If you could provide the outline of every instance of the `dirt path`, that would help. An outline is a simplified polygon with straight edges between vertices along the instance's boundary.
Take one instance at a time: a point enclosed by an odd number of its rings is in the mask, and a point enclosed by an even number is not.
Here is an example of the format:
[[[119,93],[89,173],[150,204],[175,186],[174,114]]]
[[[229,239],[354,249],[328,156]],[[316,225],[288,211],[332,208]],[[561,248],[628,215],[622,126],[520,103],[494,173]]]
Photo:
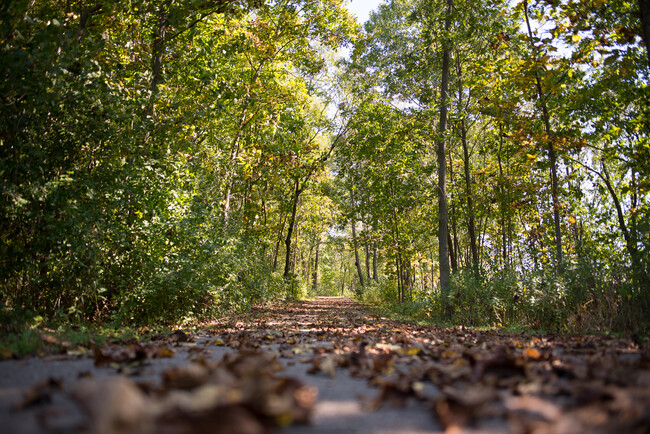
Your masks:
[[[262,433],[269,432],[290,433],[489,432],[647,432],[650,427],[650,354],[627,340],[603,337],[578,337],[536,336],[470,331],[460,328],[440,330],[394,322],[374,314],[346,298],[321,298],[311,301],[262,308],[206,326],[205,331],[195,336],[179,333],[147,343],[130,342],[95,349],[93,355],[69,355],[0,362],[0,433],[72,433],[87,430],[97,433]]]

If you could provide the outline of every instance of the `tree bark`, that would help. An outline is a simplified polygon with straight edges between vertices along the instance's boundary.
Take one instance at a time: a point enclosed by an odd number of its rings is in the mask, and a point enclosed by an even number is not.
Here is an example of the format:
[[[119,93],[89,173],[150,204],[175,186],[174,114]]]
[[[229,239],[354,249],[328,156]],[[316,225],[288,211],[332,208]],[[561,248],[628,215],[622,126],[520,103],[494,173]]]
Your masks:
[[[298,200],[302,190],[300,187],[300,180],[296,178],[295,185],[292,207],[292,211],[287,234],[285,241],[286,250],[285,255],[285,259],[284,278],[288,278],[291,273],[291,240],[295,224],[297,209]]]
[[[377,263],[377,249],[376,244],[377,243],[373,242],[373,280],[376,282],[378,280]]]
[[[366,276],[366,277],[369,282],[372,279],[371,275],[370,254],[370,250],[367,241],[364,245],[365,255]]]
[[[558,181],[556,155],[552,139],[552,130],[550,124],[550,117],[538,71],[535,71],[537,93],[542,110],[542,115],[545,127],[547,146],[549,156],[552,194],[553,205],[556,258],[556,264],[558,268],[562,267],[563,260],[561,231],[560,224],[560,205],[558,195]],[[536,50],[534,43],[528,12],[528,1],[524,0],[523,4],[524,8],[524,14],[528,32],[531,48],[534,54]]]
[[[274,272],[277,268],[277,262],[279,251],[280,244],[282,240],[282,233],[283,233],[287,218],[287,217],[286,213],[283,218],[280,230],[278,234],[278,238],[276,244],[275,251],[274,249],[273,266],[273,267]]]
[[[162,62],[167,28],[168,24],[169,8],[170,0],[167,0],[161,4],[158,13],[158,17],[152,45],[152,77],[150,87],[153,94],[157,93],[158,89],[158,85],[162,80]]]
[[[507,225],[506,215],[505,190],[503,185],[504,181],[502,162],[503,134],[501,125],[499,125],[499,149],[497,154],[499,170],[499,185],[500,207],[502,230],[502,247],[503,269],[508,268],[509,266],[507,258],[507,240],[506,223]]]
[[[320,240],[316,243],[316,248],[314,264],[314,270],[312,276],[312,288],[315,294],[317,292],[318,288],[318,276],[319,256]]]
[[[641,22],[642,32],[642,36],[646,49],[646,53],[648,60],[648,64],[650,67],[650,0],[638,0]]]
[[[472,268],[478,271],[479,264],[479,260],[477,247],[475,223],[475,217],[473,205],[473,196],[470,171],[469,153],[467,141],[467,133],[464,119],[460,121],[461,133],[461,138],[464,160],[464,171],[466,186],[467,203],[469,219],[468,220],[468,231],[470,239],[470,247],[472,259]]]
[[[101,13],[102,5],[98,4],[91,7],[89,6],[84,8],[81,14],[80,19],[80,27],[76,38],[77,42],[80,42],[82,38],[88,23],[89,18],[97,14]]]
[[[613,187],[605,162],[601,161],[604,176],[600,177],[605,183],[614,203],[620,228],[624,238],[628,252],[630,256],[633,268],[632,273],[637,276],[640,288],[645,290],[646,293],[650,293],[650,279],[640,256],[634,235],[630,233],[626,223],[622,207],[619,199]]]
[[[447,98],[449,78],[450,58],[450,42],[447,34],[443,42],[442,66],[440,92],[440,106],[439,135],[437,143],[438,179],[439,230],[438,231],[439,247],[438,251],[439,257],[440,285],[445,311],[449,314],[448,291],[450,276],[447,241],[448,235],[448,217],[446,187],[446,164],[445,137],[447,122],[448,103]],[[444,27],[447,33],[451,27],[451,17],[453,9],[453,0],[447,0],[447,7]]]
[[[354,218],[351,223],[352,234],[353,238],[353,244],[355,259],[355,264],[357,271],[361,287],[364,288],[364,279],[358,252],[358,247],[355,224]]]
[[[459,254],[456,218],[456,212],[454,198],[452,189],[451,199],[452,203],[450,211],[451,227],[451,235],[448,231],[448,247],[451,266],[451,270],[454,272],[458,270],[458,252]],[[449,176],[451,184],[455,185],[453,160],[451,151],[449,151]]]
[[[451,233],[448,231],[447,236],[447,240],[451,270],[455,272],[456,271],[458,270],[458,255],[457,257],[458,252],[454,247],[454,243],[452,239]]]

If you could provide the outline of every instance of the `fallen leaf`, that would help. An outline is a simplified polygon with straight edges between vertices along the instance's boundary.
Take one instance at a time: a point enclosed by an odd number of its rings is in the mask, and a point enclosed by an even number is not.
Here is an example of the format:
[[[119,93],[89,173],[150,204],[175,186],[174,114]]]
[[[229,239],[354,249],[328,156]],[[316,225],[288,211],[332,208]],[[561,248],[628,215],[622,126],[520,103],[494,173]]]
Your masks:
[[[129,380],[119,377],[98,379],[83,379],[74,387],[73,396],[90,417],[87,429],[90,434],[146,434],[153,433],[153,420],[150,406],[144,394]]]
[[[167,388],[178,389],[193,389],[206,383],[209,376],[209,370],[204,366],[193,362],[192,364],[171,368],[162,373],[162,378],[164,383]]]

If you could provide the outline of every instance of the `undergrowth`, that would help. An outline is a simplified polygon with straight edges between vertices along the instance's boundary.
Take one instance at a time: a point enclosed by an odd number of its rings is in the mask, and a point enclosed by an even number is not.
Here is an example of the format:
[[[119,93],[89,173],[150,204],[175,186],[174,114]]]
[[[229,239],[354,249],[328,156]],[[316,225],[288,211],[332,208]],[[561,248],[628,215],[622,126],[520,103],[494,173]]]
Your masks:
[[[650,328],[650,320],[642,315],[645,310],[643,297],[628,283],[619,282],[612,278],[612,273],[608,273],[580,263],[560,273],[546,270],[522,275],[513,271],[485,274],[469,269],[461,270],[452,276],[446,301],[436,288],[413,288],[404,301],[398,300],[395,282],[384,280],[367,285],[357,299],[379,309],[381,313],[400,320],[444,327],[460,325],[473,328],[502,329],[517,332],[548,332],[570,334],[599,333],[625,333],[646,336]]]
[[[219,290],[219,299],[208,302],[209,306],[197,306],[202,300],[186,300],[182,316],[173,310],[173,301],[161,299],[141,306],[124,305],[122,313],[102,322],[85,321],[66,316],[45,317],[34,311],[0,305],[0,359],[18,358],[30,355],[39,356],[64,352],[70,354],[90,352],[92,348],[108,342],[121,342],[132,339],[147,339],[156,335],[165,335],[176,329],[192,330],[198,328],[213,319],[236,312],[246,312],[255,304],[265,304],[304,298],[309,291],[308,284],[293,276],[285,278],[278,272],[241,274],[238,279],[231,279],[237,284]],[[172,311],[166,314],[163,312],[166,306]]]

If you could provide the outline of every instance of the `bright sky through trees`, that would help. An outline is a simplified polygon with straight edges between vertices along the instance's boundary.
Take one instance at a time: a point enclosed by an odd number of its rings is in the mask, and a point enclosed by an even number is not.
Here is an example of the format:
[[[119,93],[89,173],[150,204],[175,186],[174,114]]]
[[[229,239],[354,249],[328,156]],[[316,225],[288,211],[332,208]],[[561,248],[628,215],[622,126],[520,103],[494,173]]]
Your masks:
[[[383,0],[353,0],[349,2],[348,9],[357,19],[360,24],[366,23],[365,22],[369,17],[370,11],[375,10]]]

